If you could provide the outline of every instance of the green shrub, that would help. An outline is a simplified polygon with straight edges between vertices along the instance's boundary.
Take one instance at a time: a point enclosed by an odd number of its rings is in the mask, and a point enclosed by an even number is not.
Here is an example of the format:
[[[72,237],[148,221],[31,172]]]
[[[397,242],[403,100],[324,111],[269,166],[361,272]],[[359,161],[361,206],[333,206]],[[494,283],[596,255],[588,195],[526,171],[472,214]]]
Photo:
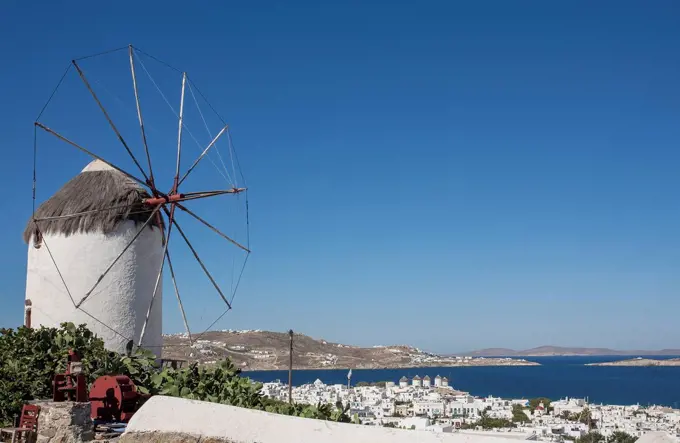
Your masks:
[[[487,412],[485,411],[481,414],[481,418],[473,425],[480,426],[484,429],[503,428],[510,428],[515,426],[512,421],[502,418],[495,418],[489,417]]]
[[[144,393],[151,373],[155,368],[155,357],[149,352],[141,350],[130,357],[124,357],[119,354],[107,351],[102,340],[98,338],[83,325],[77,327],[71,323],[65,323],[59,328],[46,328],[34,329],[22,327],[15,329],[0,329],[0,398],[0,424],[8,425],[19,414],[22,406],[27,400],[52,398],[52,381],[55,373],[63,373],[65,369],[69,350],[75,350],[81,357],[83,369],[89,385],[101,375],[118,374],[128,375]]]
[[[520,405],[516,404],[512,406],[512,422],[517,423],[522,423],[529,422],[530,420],[528,416],[524,413],[524,408]]]
[[[139,350],[129,357],[105,350],[103,341],[98,338],[83,325],[77,327],[70,323],[65,323],[59,328],[47,328],[33,329],[22,327],[15,329],[0,329],[0,416],[0,425],[9,425],[19,413],[23,404],[30,400],[52,398],[52,381],[55,373],[64,372],[69,350],[74,350],[80,354],[88,385],[101,375],[121,374],[130,377],[141,393],[165,395],[212,402],[296,416],[343,422],[358,421],[356,417],[352,420],[347,414],[348,406],[291,404],[263,397],[260,392],[262,385],[240,375],[241,371],[228,360],[219,363],[213,367],[199,367],[196,363],[177,370],[169,368],[160,370],[155,362],[156,357],[148,351]]]

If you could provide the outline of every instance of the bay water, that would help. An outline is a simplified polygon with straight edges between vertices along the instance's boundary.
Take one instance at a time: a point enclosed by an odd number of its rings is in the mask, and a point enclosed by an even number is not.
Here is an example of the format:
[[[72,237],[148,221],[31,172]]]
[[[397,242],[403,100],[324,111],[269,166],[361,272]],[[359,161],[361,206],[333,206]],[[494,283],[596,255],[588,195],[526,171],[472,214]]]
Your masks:
[[[384,369],[353,369],[351,381],[353,385],[359,382],[398,381],[400,377],[430,376],[433,384],[435,375],[448,377],[450,385],[459,390],[468,392],[476,396],[496,396],[504,398],[524,398],[545,397],[555,400],[566,397],[581,398],[588,397],[591,403],[626,405],[638,404],[645,405],[662,405],[680,408],[680,366],[654,367],[586,366],[587,363],[614,361],[634,357],[608,356],[573,357],[526,357],[542,366],[484,366]],[[347,384],[347,370],[323,369],[308,370],[293,370],[293,385],[312,383],[318,378],[326,384]],[[277,380],[287,383],[289,373],[284,370],[271,371],[246,371],[243,375],[260,382],[269,382]],[[670,356],[648,358],[666,359]]]

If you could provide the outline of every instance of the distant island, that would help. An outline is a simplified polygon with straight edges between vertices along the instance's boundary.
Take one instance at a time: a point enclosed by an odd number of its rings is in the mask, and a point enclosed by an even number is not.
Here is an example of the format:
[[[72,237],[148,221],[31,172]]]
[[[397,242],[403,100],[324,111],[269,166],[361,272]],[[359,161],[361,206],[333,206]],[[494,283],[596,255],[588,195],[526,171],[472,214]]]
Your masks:
[[[680,358],[664,359],[654,359],[638,357],[638,358],[629,359],[611,362],[607,362],[593,363],[587,364],[587,366],[680,366]]]
[[[504,348],[489,348],[466,353],[466,355],[475,356],[495,356],[518,357],[534,357],[557,356],[680,356],[680,349],[644,350],[615,350],[607,348],[564,347],[554,346],[543,346],[524,350],[516,350]]]
[[[295,333],[294,338],[294,369],[376,369],[469,366],[536,366],[540,364],[519,358],[471,356],[446,356],[424,351],[408,345],[399,345],[362,347],[330,342]],[[194,338],[192,346],[186,334],[164,335],[163,358],[193,362],[208,365],[229,357],[237,366],[244,370],[279,370],[288,368],[290,339],[289,334],[285,333],[256,330],[226,330],[208,332]]]

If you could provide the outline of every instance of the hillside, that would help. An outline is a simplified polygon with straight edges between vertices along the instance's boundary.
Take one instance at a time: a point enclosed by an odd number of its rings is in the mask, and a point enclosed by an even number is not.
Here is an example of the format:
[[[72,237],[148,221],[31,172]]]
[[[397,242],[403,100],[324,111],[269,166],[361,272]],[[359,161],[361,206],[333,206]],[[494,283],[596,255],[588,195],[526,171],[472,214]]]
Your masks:
[[[680,355],[680,349],[646,350],[615,350],[607,348],[564,347],[554,346],[543,346],[524,350],[515,350],[503,348],[489,348],[470,352],[464,355],[479,356],[501,356],[516,357],[559,356],[606,356],[610,355],[631,356],[675,356]]]
[[[518,359],[496,358],[448,357],[430,353],[406,345],[386,346],[378,346],[367,348],[328,342],[322,339],[315,339],[302,334],[294,334],[294,367],[298,369],[387,368],[445,366],[535,365],[534,363]],[[191,345],[186,334],[165,335],[163,358],[195,361],[204,364],[210,364],[227,357],[244,370],[266,370],[287,369],[289,356],[289,334],[248,329],[247,331],[214,331],[203,334]]]

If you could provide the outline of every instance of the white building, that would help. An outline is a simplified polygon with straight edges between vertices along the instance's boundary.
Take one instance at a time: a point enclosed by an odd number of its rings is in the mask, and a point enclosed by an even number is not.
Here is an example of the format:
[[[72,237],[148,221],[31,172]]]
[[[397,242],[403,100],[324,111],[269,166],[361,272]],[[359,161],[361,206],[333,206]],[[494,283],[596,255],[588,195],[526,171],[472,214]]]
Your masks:
[[[583,410],[586,405],[585,399],[580,399],[566,398],[551,403],[555,415],[560,415],[565,412],[572,413],[579,413]]]
[[[437,387],[441,387],[442,385],[442,377],[438,375],[437,375],[434,380],[434,386]]]
[[[146,322],[143,345],[159,355],[162,344],[162,288],[160,284],[154,298],[154,289],[164,253],[159,218],[151,217],[151,208],[144,205],[143,200],[150,197],[138,184],[101,161],[95,160],[39,207],[24,231],[24,239],[28,244],[25,323],[32,327],[59,327],[62,322],[84,324],[103,340],[108,349],[123,353],[131,340],[137,345]],[[149,223],[137,239],[129,243],[148,219]],[[121,257],[103,278],[100,277],[122,252]],[[64,217],[86,211],[90,211],[86,215]],[[79,308],[74,305],[82,302]]]
[[[449,410],[448,415],[455,417],[461,417],[476,418],[480,416],[482,412],[489,406],[482,400],[467,396],[459,396],[455,401],[449,402],[448,406]]]
[[[422,380],[417,374],[412,380],[412,386],[417,387],[422,387]]]
[[[422,401],[414,401],[413,406],[414,415],[421,416],[434,417],[441,416],[445,415],[445,403],[442,401],[420,400]]]
[[[490,396],[480,398],[446,389],[431,389],[420,386],[409,386],[407,379],[403,378],[405,386],[397,388],[380,388],[376,386],[366,386],[349,388],[345,385],[324,385],[319,379],[314,383],[293,388],[293,397],[296,402],[309,404],[326,403],[333,405],[338,401],[350,406],[350,413],[359,415],[363,424],[380,426],[390,423],[401,428],[425,429],[434,432],[446,432],[465,425],[475,425],[484,413],[493,418],[513,419],[513,405],[527,405],[527,399],[506,399]],[[638,405],[625,406],[605,405],[586,405],[590,410],[598,431],[605,437],[610,437],[614,432],[621,431],[636,437],[640,437],[649,433],[660,432],[677,440],[680,435],[680,411],[665,407],[652,407],[642,408]],[[465,438],[474,437],[492,436],[523,440],[527,439],[556,443],[568,438],[573,439],[580,437],[588,432],[588,425],[580,422],[572,417],[565,417],[546,410],[543,414],[531,414],[527,411],[528,422],[509,428],[490,430],[460,430],[460,435]],[[287,386],[279,382],[263,384],[262,394],[283,400],[287,399]],[[581,405],[581,400],[564,400],[562,405]],[[430,420],[437,423],[431,425]]]
[[[399,381],[399,387],[402,388],[406,388],[408,385],[408,379],[404,376],[402,376]]]
[[[431,378],[427,375],[423,378],[422,382],[422,386],[427,388],[431,387]]]
[[[449,385],[449,383],[448,378],[444,377],[442,379],[441,386],[444,387],[448,387]]]

